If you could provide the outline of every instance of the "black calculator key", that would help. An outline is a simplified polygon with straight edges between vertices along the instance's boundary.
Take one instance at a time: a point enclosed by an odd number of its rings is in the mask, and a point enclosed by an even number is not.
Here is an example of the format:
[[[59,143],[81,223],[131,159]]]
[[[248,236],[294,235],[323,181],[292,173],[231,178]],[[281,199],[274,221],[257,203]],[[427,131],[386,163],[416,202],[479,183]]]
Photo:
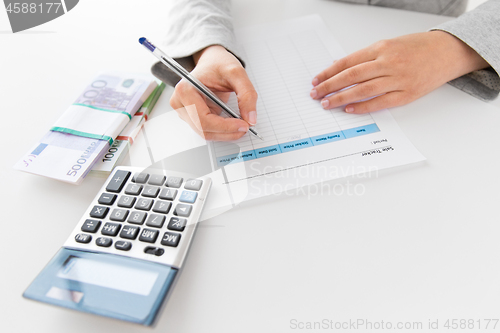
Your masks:
[[[163,215],[154,214],[150,214],[146,223],[146,225],[151,227],[162,228],[163,225],[165,220],[165,216]]]
[[[181,185],[183,181],[183,178],[179,177],[168,177],[167,181],[166,186],[175,188],[179,188]]]
[[[145,173],[136,173],[133,178],[132,181],[138,183],[142,184],[146,183],[149,178],[149,174]]]
[[[126,196],[124,195],[120,197],[117,204],[119,207],[130,208],[133,206],[136,200],[136,198],[131,196]]]
[[[149,178],[148,184],[153,185],[161,186],[164,184],[166,177],[162,175],[151,175],[150,180]]]
[[[101,221],[89,219],[87,219],[84,223],[81,228],[81,231],[93,233],[97,232],[100,226],[101,222]]]
[[[159,196],[160,199],[169,200],[174,200],[177,194],[177,190],[172,189],[168,188],[163,188]]]
[[[174,215],[180,216],[183,217],[189,217],[190,213],[191,213],[192,207],[191,205],[182,204],[178,204],[175,209],[174,211]]]
[[[126,187],[125,192],[125,194],[134,195],[139,195],[143,187],[143,185],[131,184],[130,184]]]
[[[142,193],[142,196],[147,197],[156,198],[160,189],[159,187],[153,186],[145,186],[145,187]]]
[[[138,211],[132,211],[129,216],[128,220],[126,220],[130,223],[137,224],[143,224],[147,216],[147,214],[146,212]]]
[[[131,242],[125,241],[116,241],[115,246],[115,248],[119,250],[126,251],[130,250],[132,247],[132,246]]]
[[[154,243],[156,240],[158,236],[159,232],[158,230],[155,230],[144,228],[141,233],[139,239],[141,241],[145,242]]]
[[[123,222],[127,217],[129,213],[129,211],[124,209],[114,209],[110,215],[109,219],[114,221]]]
[[[120,233],[120,237],[122,238],[135,240],[140,230],[140,228],[135,226],[125,225]]]
[[[148,254],[152,254],[158,256],[160,256],[164,254],[164,249],[156,247],[149,246],[144,249],[144,252]]]
[[[188,179],[186,182],[186,184],[184,186],[185,189],[190,190],[198,191],[201,189],[203,182],[202,180],[196,179]]]
[[[145,210],[148,211],[150,210],[153,203],[153,201],[152,199],[148,199],[142,198],[138,200],[135,206],[135,209]]]
[[[121,225],[119,224],[107,222],[103,227],[101,230],[101,234],[111,236],[116,236],[120,230],[121,229]]]
[[[85,234],[80,234],[82,233],[75,235],[75,241],[81,243],[89,243],[92,239],[91,235]]]
[[[168,214],[168,213],[170,210],[171,206],[171,202],[167,201],[159,200],[157,200],[152,210],[155,212],[159,213]]]
[[[102,206],[97,206],[97,205],[93,207],[90,213],[90,216],[95,218],[99,218],[101,219],[105,218],[110,208]]]
[[[111,246],[113,242],[111,238],[105,237],[100,237],[96,239],[96,245],[102,247],[109,247]]]
[[[112,205],[115,201],[117,197],[117,195],[108,193],[102,193],[98,200],[99,205],[100,204],[107,205]]]
[[[172,217],[169,222],[167,226],[167,227],[169,230],[180,231],[184,231],[187,221],[188,220],[180,218],[174,217]]]
[[[130,176],[131,173],[127,171],[119,170],[117,171],[116,171],[113,177],[108,184],[105,191],[117,193],[121,191],[126,182]]]
[[[163,237],[161,241],[161,244],[166,246],[175,247],[178,245],[181,237],[181,234],[168,232],[165,232]]]

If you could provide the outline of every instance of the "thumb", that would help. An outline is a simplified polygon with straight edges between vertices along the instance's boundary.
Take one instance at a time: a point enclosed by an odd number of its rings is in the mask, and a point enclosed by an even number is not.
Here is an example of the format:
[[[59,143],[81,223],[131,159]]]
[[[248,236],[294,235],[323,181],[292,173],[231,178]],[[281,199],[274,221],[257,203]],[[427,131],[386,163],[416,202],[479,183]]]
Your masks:
[[[258,95],[247,75],[246,71],[243,68],[242,72],[237,75],[233,76],[233,79],[231,83],[232,88],[235,92],[237,96],[239,110],[241,117],[251,125],[255,125],[257,121],[257,116],[256,107],[257,99]]]

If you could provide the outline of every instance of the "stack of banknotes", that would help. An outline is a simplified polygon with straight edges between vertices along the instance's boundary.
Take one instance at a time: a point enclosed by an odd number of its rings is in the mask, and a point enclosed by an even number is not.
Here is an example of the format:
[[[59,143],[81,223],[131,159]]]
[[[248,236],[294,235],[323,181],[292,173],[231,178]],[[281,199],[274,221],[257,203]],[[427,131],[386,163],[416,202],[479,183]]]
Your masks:
[[[105,155],[116,138],[106,137],[55,126],[19,160],[14,167],[19,170],[55,179],[73,184],[80,184],[98,160]],[[128,117],[120,116],[127,122],[122,122],[113,130],[119,134],[127,125],[128,119],[132,119],[141,106],[157,87],[157,83],[152,76],[123,73],[107,73],[100,75],[92,81],[74,103],[61,117],[56,124],[63,118],[65,123],[71,123],[73,113],[70,112],[71,107],[77,106],[81,109],[89,108],[89,114],[95,115],[102,111],[104,115],[121,114]],[[89,119],[93,122],[95,118],[84,119],[80,111],[78,121],[86,123],[87,128],[93,126],[88,124]]]

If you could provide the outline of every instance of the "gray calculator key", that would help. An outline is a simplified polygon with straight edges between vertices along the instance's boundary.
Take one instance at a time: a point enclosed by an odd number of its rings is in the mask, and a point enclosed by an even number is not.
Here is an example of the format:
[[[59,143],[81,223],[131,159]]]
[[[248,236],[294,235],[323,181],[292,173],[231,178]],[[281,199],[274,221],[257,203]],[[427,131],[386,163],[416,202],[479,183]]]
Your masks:
[[[143,192],[142,191],[142,196],[147,197],[156,198],[160,189],[159,187],[153,186],[145,186]]]
[[[131,196],[126,196],[124,195],[120,197],[117,204],[119,207],[130,208],[133,206],[136,200],[136,198]]]
[[[185,184],[184,187],[185,189],[197,191],[201,189],[203,182],[202,180],[196,179],[188,179]]]
[[[128,220],[126,220],[130,223],[137,224],[143,224],[146,218],[147,214],[146,212],[136,211],[132,211],[129,216]]]
[[[133,184],[129,184],[126,188],[125,190],[125,194],[134,195],[139,195],[143,187],[142,185]]]
[[[145,173],[136,173],[133,177],[132,182],[134,182],[142,184],[146,183],[149,177],[149,174]]]
[[[187,221],[188,220],[180,218],[174,217],[172,217],[169,222],[167,228],[170,230],[178,231],[182,232],[185,228]]]
[[[179,177],[168,177],[167,181],[166,186],[175,188],[179,188],[181,185],[183,181],[183,178]]]
[[[166,179],[166,177],[162,175],[158,175],[152,174],[148,182],[148,184],[153,185],[162,186],[164,183]]]
[[[146,225],[151,227],[162,228],[163,225],[165,220],[165,216],[163,215],[154,214],[150,214],[146,223]]]
[[[155,230],[144,228],[141,233],[139,239],[141,241],[145,242],[154,243],[156,240],[158,236],[159,232],[158,230]]]
[[[121,229],[121,225],[119,224],[107,222],[103,227],[101,230],[101,234],[111,236],[116,236],[120,230]]]
[[[126,251],[130,250],[132,247],[132,246],[131,242],[125,241],[117,241],[115,244],[115,248],[119,250]]]
[[[152,210],[155,212],[159,213],[168,214],[168,213],[170,210],[171,206],[171,202],[167,201],[159,200],[157,200]]]
[[[93,233],[97,232],[98,228],[99,229],[101,222],[101,221],[89,219],[87,219],[84,223],[81,228],[81,231]]]
[[[75,241],[81,243],[88,243],[92,240],[92,236],[87,234],[80,234],[82,233],[75,235]]]
[[[105,218],[110,208],[102,206],[97,206],[97,205],[93,207],[90,213],[90,216],[96,218],[101,218],[99,219]]]
[[[120,234],[121,239],[122,238],[135,240],[140,230],[140,228],[139,227],[126,225],[127,226],[124,226]]]
[[[160,199],[169,200],[174,200],[177,194],[177,190],[172,189],[168,188],[163,188],[159,196]]]
[[[153,203],[153,200],[151,199],[142,198],[138,200],[135,206],[135,209],[145,210],[148,211],[150,210]]]
[[[124,222],[127,217],[129,213],[129,211],[124,209],[114,209],[110,215],[109,219],[115,221]]]
[[[105,237],[100,237],[96,239],[96,245],[102,247],[109,247],[111,246],[113,242],[111,238]]]
[[[191,213],[192,207],[191,205],[179,204],[175,207],[174,214],[175,215],[183,217],[189,217],[190,213]]]
[[[178,245],[181,237],[181,234],[168,232],[165,232],[163,237],[161,241],[161,244],[166,246],[175,247]]]
[[[108,184],[105,191],[117,193],[121,191],[126,182],[130,176],[131,173],[128,171],[119,170],[117,171],[116,171],[113,177]]]
[[[98,200],[99,205],[100,204],[107,205],[112,205],[115,201],[117,197],[117,195],[108,193],[102,193]]]

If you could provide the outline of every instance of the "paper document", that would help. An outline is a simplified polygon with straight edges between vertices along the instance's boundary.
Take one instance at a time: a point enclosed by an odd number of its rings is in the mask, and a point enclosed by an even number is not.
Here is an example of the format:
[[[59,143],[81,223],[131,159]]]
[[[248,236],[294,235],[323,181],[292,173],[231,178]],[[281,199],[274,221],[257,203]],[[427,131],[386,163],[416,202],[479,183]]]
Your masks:
[[[351,175],[420,161],[424,158],[404,135],[388,110],[361,115],[349,114],[339,108],[324,111],[319,102],[309,96],[313,77],[332,64],[334,60],[347,55],[330,34],[319,16],[315,15],[264,26],[251,27],[236,32],[237,39],[241,44],[241,51],[246,59],[246,70],[258,93],[256,131],[265,138],[264,142],[248,134],[234,142],[211,142],[210,149],[214,169],[224,167],[225,177],[223,185],[247,182],[247,199],[270,194],[306,185]],[[228,103],[237,111],[237,102],[233,95]]]

